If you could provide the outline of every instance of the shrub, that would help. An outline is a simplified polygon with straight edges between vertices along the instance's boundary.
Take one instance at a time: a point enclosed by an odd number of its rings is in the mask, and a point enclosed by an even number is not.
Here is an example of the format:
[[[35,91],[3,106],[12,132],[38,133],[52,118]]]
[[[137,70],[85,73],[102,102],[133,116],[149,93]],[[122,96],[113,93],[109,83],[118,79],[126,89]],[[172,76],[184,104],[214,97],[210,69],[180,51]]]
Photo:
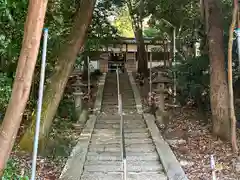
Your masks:
[[[177,64],[174,70],[176,72],[177,78],[177,84],[178,92],[177,97],[178,101],[182,104],[185,104],[191,101],[196,105],[199,107],[203,105],[205,106],[204,108],[208,107],[209,105],[209,86],[210,82],[209,73],[209,60],[208,56],[202,56],[194,58],[189,58]]]
[[[27,176],[23,176],[19,175],[20,173],[18,166],[19,168],[19,162],[16,161],[12,159],[8,159],[10,160],[8,161],[6,169],[5,168],[3,176],[1,180],[29,180],[29,177]]]

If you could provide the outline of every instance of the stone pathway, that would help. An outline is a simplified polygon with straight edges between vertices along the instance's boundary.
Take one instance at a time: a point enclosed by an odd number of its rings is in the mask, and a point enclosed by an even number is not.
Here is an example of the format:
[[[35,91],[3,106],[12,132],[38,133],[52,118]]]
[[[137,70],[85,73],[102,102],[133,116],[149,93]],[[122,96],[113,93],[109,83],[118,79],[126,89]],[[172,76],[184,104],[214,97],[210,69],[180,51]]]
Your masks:
[[[102,105],[101,112],[96,115],[91,116],[86,125],[80,137],[79,142],[68,161],[68,162],[60,178],[64,180],[123,180],[123,172],[121,146],[120,123],[120,116],[118,115],[117,96],[117,86],[116,73],[107,73],[103,94]],[[127,164],[127,180],[165,180],[169,179],[176,180],[186,180],[185,177],[181,177],[169,178],[165,167],[163,167],[159,153],[159,147],[156,147],[156,144],[159,140],[149,126],[152,126],[151,122],[145,121],[143,114],[139,114],[136,108],[135,97],[129,79],[128,73],[120,74],[120,91],[122,95],[124,118],[124,128],[125,144]]]

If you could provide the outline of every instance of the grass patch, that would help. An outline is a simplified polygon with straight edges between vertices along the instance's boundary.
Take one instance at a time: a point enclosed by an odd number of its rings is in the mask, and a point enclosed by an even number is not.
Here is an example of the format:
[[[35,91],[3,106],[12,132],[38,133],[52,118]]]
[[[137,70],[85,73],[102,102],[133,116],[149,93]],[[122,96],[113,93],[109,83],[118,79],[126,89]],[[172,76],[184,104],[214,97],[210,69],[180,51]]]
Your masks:
[[[5,168],[4,173],[2,179],[3,180],[28,180],[30,179],[28,175],[31,173],[29,172],[27,172],[27,175],[24,175],[24,170],[22,173],[21,170],[20,165],[20,161],[19,161],[15,159],[9,159],[7,165],[6,170]]]

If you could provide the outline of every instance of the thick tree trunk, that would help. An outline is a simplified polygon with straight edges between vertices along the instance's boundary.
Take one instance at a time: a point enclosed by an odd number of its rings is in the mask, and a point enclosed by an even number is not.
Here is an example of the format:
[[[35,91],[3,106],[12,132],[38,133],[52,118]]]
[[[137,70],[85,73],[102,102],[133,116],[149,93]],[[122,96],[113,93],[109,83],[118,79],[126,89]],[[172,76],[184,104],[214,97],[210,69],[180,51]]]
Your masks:
[[[230,140],[231,128],[230,130],[229,109],[229,105],[228,100],[229,96],[226,76],[225,65],[224,53],[223,38],[223,28],[221,22],[221,14],[220,10],[218,6],[218,0],[205,0],[206,5],[205,6],[205,10],[208,14],[207,24],[208,30],[209,57],[210,59],[210,93],[211,107],[212,115],[213,129],[213,133],[217,136],[223,139]]]
[[[29,2],[27,18],[25,24],[23,41],[17,68],[16,73],[16,77],[14,82],[13,87],[11,98],[0,130],[0,176],[2,175],[3,169],[9,156],[15,140],[22,118],[22,115],[25,109],[27,101],[29,97],[30,90],[35,66],[38,54],[40,42],[44,21],[46,10],[48,0],[30,0]]]
[[[56,71],[52,77],[50,78],[50,82],[47,86],[44,93],[43,102],[43,108],[41,120],[41,126],[39,140],[39,147],[40,151],[44,150],[47,137],[48,134],[61,99],[69,76],[71,72],[77,56],[79,52],[83,46],[88,28],[91,22],[93,10],[95,5],[95,0],[82,0],[81,3],[80,8],[75,19],[72,30],[69,36],[67,43],[62,48],[62,50],[57,58],[58,64],[54,71]],[[20,146],[23,150],[31,152],[33,148],[33,139],[36,116],[34,115],[31,126],[28,129],[22,138],[20,142]]]
[[[137,49],[138,57],[137,55],[138,65],[138,73],[142,73],[146,76],[148,76],[148,64],[146,56],[145,46],[144,41],[142,30],[142,29],[138,28],[140,29],[136,29],[135,35],[137,43]]]

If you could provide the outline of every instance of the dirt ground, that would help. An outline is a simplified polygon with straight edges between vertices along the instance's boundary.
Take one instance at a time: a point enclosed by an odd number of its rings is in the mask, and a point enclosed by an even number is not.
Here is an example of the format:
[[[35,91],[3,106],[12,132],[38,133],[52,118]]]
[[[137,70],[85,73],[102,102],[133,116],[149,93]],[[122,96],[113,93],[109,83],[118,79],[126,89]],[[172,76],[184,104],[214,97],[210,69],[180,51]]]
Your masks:
[[[161,129],[162,134],[165,139],[169,144],[183,168],[185,172],[190,180],[208,180],[212,179],[212,173],[210,163],[210,156],[213,155],[216,163],[217,178],[220,180],[240,180],[240,159],[237,155],[233,154],[230,143],[219,140],[212,136],[211,131],[212,127],[210,118],[209,118],[204,115],[200,114],[196,109],[188,107],[181,107],[177,108],[167,107],[166,110],[169,119],[164,129]],[[144,104],[144,108],[146,108],[146,102],[147,94],[149,91],[149,85],[145,81],[145,85],[141,87],[138,85],[142,97],[142,101]],[[238,137],[240,137],[240,133],[238,131]]]

